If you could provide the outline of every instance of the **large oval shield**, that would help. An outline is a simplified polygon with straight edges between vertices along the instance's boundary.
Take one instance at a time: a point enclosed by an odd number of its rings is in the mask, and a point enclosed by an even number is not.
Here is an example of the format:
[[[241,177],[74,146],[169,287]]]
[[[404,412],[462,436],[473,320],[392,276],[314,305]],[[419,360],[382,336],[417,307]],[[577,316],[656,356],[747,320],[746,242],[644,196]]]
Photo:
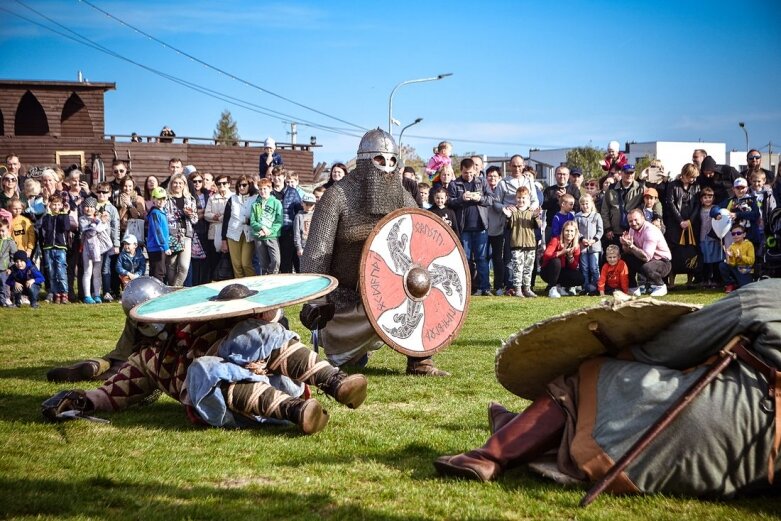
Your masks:
[[[449,345],[463,325],[470,296],[470,276],[465,256],[458,238],[441,218],[428,211],[405,208],[390,213],[379,222],[369,236],[364,247],[361,259],[359,284],[363,303],[369,319],[378,335],[394,350],[407,355],[419,357],[429,356]]]
[[[606,354],[615,355],[625,348],[643,343],[684,315],[700,309],[698,305],[663,301],[650,298],[645,298],[626,302],[608,301],[598,306],[571,311],[539,322],[511,336],[502,346],[497,353],[495,370],[497,379],[506,389],[523,398],[533,400],[545,392],[546,385],[556,377],[573,373],[587,359]]]
[[[256,314],[271,309],[287,306],[317,298],[330,292],[338,286],[336,278],[319,274],[278,274],[226,280],[178,290],[174,292],[154,298],[135,307],[130,312],[131,318],[143,322],[167,323],[172,322],[194,322]]]

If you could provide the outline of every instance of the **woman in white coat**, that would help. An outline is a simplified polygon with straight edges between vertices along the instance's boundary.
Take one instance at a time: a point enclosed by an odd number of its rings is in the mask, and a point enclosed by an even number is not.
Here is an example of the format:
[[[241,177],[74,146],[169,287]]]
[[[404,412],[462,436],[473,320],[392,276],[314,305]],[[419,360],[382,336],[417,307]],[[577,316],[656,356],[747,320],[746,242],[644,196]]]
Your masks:
[[[256,275],[252,263],[252,258],[254,251],[254,240],[249,223],[250,211],[257,197],[257,191],[250,177],[242,174],[237,180],[235,186],[235,193],[229,197],[225,205],[224,216],[222,222],[222,243],[220,251],[229,252],[235,278],[246,277]]]

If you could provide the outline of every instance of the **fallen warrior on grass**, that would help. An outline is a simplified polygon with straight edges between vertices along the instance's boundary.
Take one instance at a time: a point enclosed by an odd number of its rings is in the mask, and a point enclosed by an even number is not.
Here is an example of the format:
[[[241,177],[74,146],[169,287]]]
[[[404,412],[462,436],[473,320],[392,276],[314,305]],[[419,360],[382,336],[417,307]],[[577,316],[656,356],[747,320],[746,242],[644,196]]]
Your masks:
[[[116,412],[141,403],[158,389],[183,404],[188,417],[193,423],[218,427],[239,427],[262,423],[294,423],[305,435],[322,431],[330,418],[318,401],[310,396],[308,385],[313,385],[343,405],[355,409],[366,399],[367,379],[361,374],[348,375],[325,361],[300,342],[299,335],[278,324],[282,309],[276,308],[251,316],[216,319],[204,322],[184,322],[172,324],[138,323],[142,339],[125,364],[98,389],[61,391],[42,403],[42,413],[47,420],[56,421],[103,412]],[[145,277],[131,282],[144,281]]]

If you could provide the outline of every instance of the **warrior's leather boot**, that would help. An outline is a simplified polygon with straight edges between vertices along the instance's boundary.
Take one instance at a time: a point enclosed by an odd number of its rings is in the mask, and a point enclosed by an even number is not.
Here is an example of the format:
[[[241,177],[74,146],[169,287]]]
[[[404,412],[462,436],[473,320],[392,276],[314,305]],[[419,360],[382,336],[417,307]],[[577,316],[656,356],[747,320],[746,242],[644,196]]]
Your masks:
[[[406,375],[423,376],[432,376],[443,377],[450,376],[450,373],[439,369],[435,366],[432,357],[421,358],[409,357],[408,355],[407,360]]]
[[[100,359],[90,359],[65,367],[60,367],[54,368],[47,372],[47,379],[52,382],[78,382],[92,379],[103,372],[108,369],[109,365],[107,361]]]
[[[488,415],[489,429],[492,435],[499,430],[518,414],[510,411],[500,404],[492,401],[488,406]]]
[[[531,460],[559,444],[565,423],[565,414],[550,396],[545,395],[533,402],[531,406],[511,420],[489,438],[483,447],[459,455],[439,457],[433,464],[440,474],[455,476],[483,481],[495,480],[510,463],[518,463]]]
[[[255,382],[251,383],[226,383],[222,385],[221,389],[227,405],[230,410],[249,417],[262,416],[286,420],[296,424],[304,434],[314,434],[324,429],[328,422],[329,418],[328,414],[316,399],[305,400],[298,398],[294,398],[276,389],[264,382]]]
[[[361,374],[356,374],[350,375],[338,370],[323,382],[316,384],[320,389],[328,395],[334,398],[340,403],[352,409],[359,407],[365,401],[367,394],[367,380],[365,376]]]
[[[45,419],[52,422],[58,422],[73,418],[61,414],[72,411],[76,411],[82,415],[87,414],[92,414],[95,410],[95,406],[82,389],[61,391],[44,401],[41,406],[41,412]]]
[[[287,376],[292,379],[316,386],[342,404],[354,409],[358,407],[365,401],[367,393],[367,381],[364,375],[358,374],[349,375],[341,371],[326,361],[317,359],[317,355],[301,343],[294,343],[273,351],[268,359],[267,366],[270,371]]]

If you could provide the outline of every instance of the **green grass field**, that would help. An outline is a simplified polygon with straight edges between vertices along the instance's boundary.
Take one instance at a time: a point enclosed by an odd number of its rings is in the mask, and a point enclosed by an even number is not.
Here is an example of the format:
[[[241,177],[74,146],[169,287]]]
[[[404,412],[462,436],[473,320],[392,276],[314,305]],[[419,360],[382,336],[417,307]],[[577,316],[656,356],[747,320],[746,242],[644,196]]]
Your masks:
[[[781,498],[763,497],[720,502],[666,497],[602,497],[586,510],[576,507],[584,491],[559,487],[520,468],[507,472],[499,481],[487,484],[438,478],[431,464],[436,456],[463,451],[482,443],[487,436],[486,404],[495,399],[518,411],[527,403],[503,389],[494,377],[494,357],[502,339],[534,322],[565,311],[597,303],[598,299],[583,297],[527,300],[495,297],[473,298],[468,319],[456,342],[435,358],[440,367],[453,373],[451,378],[416,378],[404,376],[406,358],[386,348],[374,355],[368,368],[369,396],[364,406],[353,412],[318,394],[332,415],[327,430],[313,436],[300,436],[294,428],[264,428],[240,431],[193,427],[185,418],[181,405],[166,397],[151,405],[110,416],[111,424],[77,421],[56,425],[43,423],[38,407],[45,398],[68,386],[47,383],[44,375],[50,367],[109,352],[119,334],[124,318],[119,304],[93,306],[77,305],[0,310],[3,327],[0,356],[0,517],[19,519],[329,519],[421,520],[426,519],[779,519]],[[721,295],[714,293],[680,292],[666,298],[706,304]],[[289,310],[291,326],[301,331],[296,307]]]

